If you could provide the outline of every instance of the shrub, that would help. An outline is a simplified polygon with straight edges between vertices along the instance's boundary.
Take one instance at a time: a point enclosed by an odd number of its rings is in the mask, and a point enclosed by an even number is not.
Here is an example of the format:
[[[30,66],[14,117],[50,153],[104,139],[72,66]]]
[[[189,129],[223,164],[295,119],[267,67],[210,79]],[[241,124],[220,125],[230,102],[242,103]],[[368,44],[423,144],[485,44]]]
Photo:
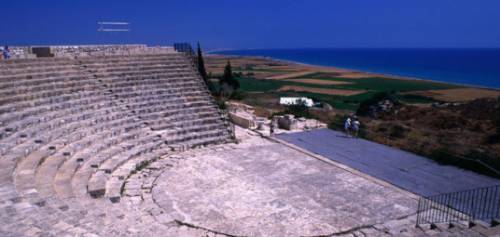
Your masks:
[[[304,105],[290,105],[292,106],[287,106],[284,113],[296,115],[294,116],[298,117],[304,117],[308,118],[311,117],[308,107],[307,107]]]
[[[208,79],[207,84],[208,89],[212,95],[217,95],[219,93],[218,89],[214,83],[210,80],[209,81]]]
[[[497,128],[496,133],[488,137],[488,143],[491,144],[496,144],[500,143],[500,128]]]
[[[242,92],[238,90],[239,91],[235,91],[231,94],[230,99],[237,100],[243,100],[245,98],[245,94]]]
[[[224,99],[217,99],[216,101],[218,108],[222,110],[226,110],[227,108],[227,106]]]
[[[413,94],[404,94],[399,97],[406,102],[423,103],[428,103],[434,102],[438,101],[434,99],[434,98],[426,96]]]
[[[493,124],[496,128],[496,132],[492,135],[488,137],[488,141],[487,142],[491,144],[495,144],[500,143],[500,118],[496,118],[496,119],[493,123]],[[500,97],[499,98],[500,100]]]
[[[445,147],[441,147],[431,152],[430,156],[428,157],[443,165],[452,165],[457,166],[464,169],[470,170],[486,175],[493,177],[500,178],[499,174],[482,165],[481,163],[477,162],[477,160],[481,161],[491,166],[496,169],[500,169],[500,165],[497,159],[493,159],[487,155],[478,153],[475,151],[471,151],[465,158],[455,154],[452,154],[449,148]],[[488,163],[492,161],[496,163]]]
[[[399,139],[404,138],[406,133],[407,129],[400,125],[396,124],[397,125],[393,125],[390,130],[389,136],[394,139]]]
[[[366,116],[370,115],[372,107],[377,105],[380,101],[388,99],[396,103],[394,98],[390,93],[386,92],[380,92],[375,94],[370,98],[361,102],[356,112],[356,114],[362,116]]]
[[[346,115],[337,115],[339,114],[335,115],[332,121],[328,124],[328,128],[334,130],[338,130],[342,131],[344,128],[344,123],[348,116]]]
[[[487,152],[474,149],[472,150],[470,150],[466,156],[467,157],[476,160],[478,160],[494,168],[495,169],[500,171],[500,157],[497,157],[493,154]]]
[[[285,107],[285,110],[280,114],[292,114],[296,117],[313,118],[315,117],[309,112],[309,108],[307,107],[303,101],[300,102],[300,103],[293,105],[289,105]]]

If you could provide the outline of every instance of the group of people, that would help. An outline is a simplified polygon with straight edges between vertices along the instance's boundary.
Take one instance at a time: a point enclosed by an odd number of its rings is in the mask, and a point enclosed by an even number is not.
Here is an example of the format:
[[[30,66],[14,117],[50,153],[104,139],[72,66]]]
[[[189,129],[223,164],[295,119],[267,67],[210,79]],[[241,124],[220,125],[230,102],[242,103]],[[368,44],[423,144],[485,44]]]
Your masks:
[[[348,137],[351,135],[358,137],[360,126],[361,124],[358,119],[357,116],[353,115],[355,116],[348,116],[344,124],[344,129]]]
[[[0,50],[1,54],[3,59],[10,59],[11,57],[10,51],[8,46],[5,46],[4,48]]]

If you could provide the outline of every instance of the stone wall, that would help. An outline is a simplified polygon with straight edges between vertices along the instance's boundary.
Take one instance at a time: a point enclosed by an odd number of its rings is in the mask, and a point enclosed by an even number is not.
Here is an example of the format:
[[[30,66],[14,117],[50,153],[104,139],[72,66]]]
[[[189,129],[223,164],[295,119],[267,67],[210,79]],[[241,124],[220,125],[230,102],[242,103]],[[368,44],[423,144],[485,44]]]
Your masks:
[[[13,46],[9,46],[10,54],[11,52],[11,57],[14,59],[21,59],[32,58],[36,58],[36,55],[32,54],[31,52],[31,48],[29,47],[23,47]],[[3,50],[4,47],[1,47],[0,49]]]
[[[235,124],[244,128],[253,128],[256,126],[255,121],[254,111],[253,107],[244,104],[233,102],[229,102],[225,105],[227,105],[229,113],[229,117],[231,121]]]
[[[173,47],[149,47],[146,45],[88,45],[84,46],[55,46],[51,47],[51,52],[57,57],[84,57],[89,56],[112,55],[120,55],[143,54],[148,53],[152,54],[157,53],[170,53],[174,52]]]
[[[93,56],[110,55],[120,55],[143,54],[168,53],[174,52],[173,47],[167,47],[163,46],[151,47],[141,44],[137,44],[135,45],[90,45],[46,46],[9,46],[12,58],[16,59],[31,58],[36,58],[36,55],[32,51],[33,48],[42,47],[49,47],[51,52],[55,57],[68,57],[73,58]]]
[[[253,116],[249,115],[251,114],[240,112],[229,112],[230,121],[237,125],[248,129],[256,127]]]

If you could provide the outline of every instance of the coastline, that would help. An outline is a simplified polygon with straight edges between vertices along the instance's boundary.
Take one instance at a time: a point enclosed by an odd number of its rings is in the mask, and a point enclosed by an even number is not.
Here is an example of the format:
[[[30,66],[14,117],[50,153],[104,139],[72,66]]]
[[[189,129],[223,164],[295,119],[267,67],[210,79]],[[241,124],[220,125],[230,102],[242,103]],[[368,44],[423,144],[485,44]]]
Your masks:
[[[367,77],[378,77],[390,79],[403,80],[413,80],[444,84],[448,85],[452,85],[462,87],[481,89],[488,90],[496,91],[500,91],[500,88],[490,87],[485,86],[462,83],[450,82],[446,82],[438,80],[408,76],[396,75],[396,74],[373,72],[364,70],[333,66],[327,65],[321,65],[306,63],[285,59],[276,58],[267,56],[259,56],[237,55],[235,54],[231,55],[212,53],[207,53],[208,56],[224,57],[247,58],[254,58],[261,59],[278,62],[302,66],[310,68],[335,72],[352,73],[357,73],[363,75]]]

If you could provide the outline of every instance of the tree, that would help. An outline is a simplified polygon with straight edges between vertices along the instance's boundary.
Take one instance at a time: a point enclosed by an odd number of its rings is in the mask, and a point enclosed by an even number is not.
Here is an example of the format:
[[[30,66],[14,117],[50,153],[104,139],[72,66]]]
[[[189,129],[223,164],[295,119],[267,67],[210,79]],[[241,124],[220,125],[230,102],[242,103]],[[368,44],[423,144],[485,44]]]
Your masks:
[[[199,42],[198,41],[197,48],[197,56],[198,70],[200,75],[204,81],[207,86],[209,90],[212,94],[215,93],[216,88],[215,88],[214,84],[210,80],[210,76],[208,75],[207,74],[205,66],[204,61],[202,50]]]
[[[222,80],[227,82],[233,79],[232,67],[230,61],[228,60],[226,65],[224,69],[224,72]]]
[[[204,63],[203,55],[202,52],[201,47],[199,42],[198,41],[197,48],[197,54],[198,70],[201,76],[206,83],[207,83],[208,79],[206,69]]]
[[[379,111],[378,103],[384,100],[388,100],[392,102],[395,105],[399,105],[399,103],[394,96],[394,95],[388,92],[379,92],[375,94],[370,98],[361,102],[356,112],[357,115],[362,116],[366,116],[377,117],[378,109]]]
[[[221,93],[225,96],[230,97],[233,93],[236,90],[240,88],[240,84],[239,84],[238,80],[236,80],[232,71],[232,67],[229,60],[228,60],[227,64],[225,67],[223,76],[220,79],[220,83]]]

